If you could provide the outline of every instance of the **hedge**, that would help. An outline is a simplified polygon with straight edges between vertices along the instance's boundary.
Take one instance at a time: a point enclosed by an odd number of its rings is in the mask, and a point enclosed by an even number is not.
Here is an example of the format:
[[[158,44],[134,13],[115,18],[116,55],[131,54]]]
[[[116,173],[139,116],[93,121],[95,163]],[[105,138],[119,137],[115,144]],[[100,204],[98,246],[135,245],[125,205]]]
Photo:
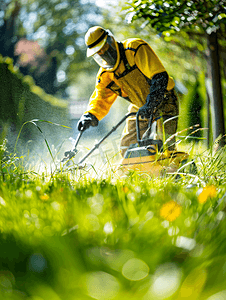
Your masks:
[[[46,93],[39,87],[35,85],[32,77],[22,75],[17,67],[13,65],[13,60],[8,57],[3,57],[0,55],[0,100],[1,105],[0,114],[0,129],[1,133],[0,138],[4,139],[3,132],[8,131],[6,136],[11,149],[14,145],[19,132],[23,124],[28,121],[35,119],[45,120],[49,122],[63,125],[70,126],[68,107],[68,101],[62,100]],[[49,123],[42,122],[39,126],[41,127],[43,132],[47,137],[50,143],[54,144],[59,143],[62,136],[66,136],[70,131],[64,127],[53,125]],[[35,126],[28,122],[23,128],[20,138],[20,144],[23,144],[31,140],[36,141],[40,138],[40,133]]]

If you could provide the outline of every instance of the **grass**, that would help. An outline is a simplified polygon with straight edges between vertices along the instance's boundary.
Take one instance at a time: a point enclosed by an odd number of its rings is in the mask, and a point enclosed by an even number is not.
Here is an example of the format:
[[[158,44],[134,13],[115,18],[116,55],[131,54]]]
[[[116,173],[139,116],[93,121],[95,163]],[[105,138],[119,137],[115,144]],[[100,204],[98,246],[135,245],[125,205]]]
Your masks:
[[[127,177],[117,177],[112,170],[109,157],[105,166],[91,168],[92,172],[82,171],[56,171],[47,168],[39,172],[26,166],[26,158],[18,158],[14,155],[5,156],[6,148],[2,145],[0,151],[1,158],[0,185],[0,299],[59,300],[96,299],[176,299],[209,299],[226,299],[226,249],[225,228],[226,224],[225,147],[213,155],[212,149],[195,151],[192,145],[189,151],[197,167],[197,171],[194,175],[181,168],[180,176],[168,175],[163,178],[153,178],[149,175],[132,172]]]

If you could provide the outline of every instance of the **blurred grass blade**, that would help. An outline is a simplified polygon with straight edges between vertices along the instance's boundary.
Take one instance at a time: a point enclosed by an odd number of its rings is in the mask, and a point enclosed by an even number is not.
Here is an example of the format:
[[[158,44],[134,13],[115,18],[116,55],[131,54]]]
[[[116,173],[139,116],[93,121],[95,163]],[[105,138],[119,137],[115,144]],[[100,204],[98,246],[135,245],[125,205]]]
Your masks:
[[[27,124],[31,123],[31,124],[35,125],[38,130],[39,130],[42,135],[48,150],[50,154],[54,164],[55,164],[54,158],[50,148],[47,140],[44,135],[43,131],[41,129],[36,123],[37,122],[43,122],[51,124],[57,126],[59,126],[70,129],[72,128],[64,125],[59,124],[55,123],[54,123],[50,121],[38,119],[34,119],[29,121],[28,121],[24,123],[23,124],[18,134],[14,148],[14,154],[16,151],[16,147],[20,136],[24,126]]]

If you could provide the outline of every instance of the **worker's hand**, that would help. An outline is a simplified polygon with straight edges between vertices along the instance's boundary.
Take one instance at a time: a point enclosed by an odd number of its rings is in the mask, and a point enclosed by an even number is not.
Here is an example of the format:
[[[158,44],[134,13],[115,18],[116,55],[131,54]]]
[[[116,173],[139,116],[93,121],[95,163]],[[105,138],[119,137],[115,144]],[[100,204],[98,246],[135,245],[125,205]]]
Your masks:
[[[87,114],[83,114],[79,121],[78,120],[77,129],[80,131],[84,131],[90,127],[91,126],[98,126],[99,121],[98,120],[95,116],[90,113],[85,113]]]
[[[138,112],[139,116],[143,119],[145,118],[148,119],[150,118],[152,114],[152,110],[148,104],[149,103],[145,103],[141,108],[139,108]]]

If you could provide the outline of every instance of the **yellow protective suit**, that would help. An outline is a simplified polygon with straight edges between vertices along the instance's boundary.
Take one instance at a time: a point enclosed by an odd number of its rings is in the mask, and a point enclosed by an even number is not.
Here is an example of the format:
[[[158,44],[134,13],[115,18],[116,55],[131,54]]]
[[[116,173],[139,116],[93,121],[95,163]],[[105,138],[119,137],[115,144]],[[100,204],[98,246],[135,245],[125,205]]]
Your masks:
[[[139,108],[145,104],[147,95],[149,94],[150,85],[150,81],[155,74],[166,71],[164,67],[150,46],[144,41],[140,39],[129,39],[122,42],[125,52],[125,53],[129,66],[126,68],[122,59],[117,69],[113,72],[108,72],[101,67],[97,75],[96,86],[94,91],[90,99],[87,111],[96,116],[99,121],[109,112],[111,106],[116,99],[118,95],[126,99]],[[174,88],[174,80],[170,77],[169,78],[167,89],[168,91]]]
[[[120,46],[120,62],[115,71],[111,72],[101,68],[100,69],[97,75],[95,90],[91,96],[90,99],[87,111],[94,115],[99,120],[106,116],[115,100],[119,96],[123,97],[131,103],[129,110],[132,111],[136,111],[146,103],[146,98],[150,91],[151,81],[152,77],[157,74],[166,71],[163,65],[151,47],[146,42],[141,39],[134,38],[132,39],[128,39],[122,42]],[[167,89],[169,91],[173,90],[175,84],[172,78],[169,77]],[[123,134],[125,136],[129,134],[129,119]],[[131,142],[130,139],[128,139],[124,148],[128,147]],[[124,53],[124,59],[123,56],[123,51]]]

